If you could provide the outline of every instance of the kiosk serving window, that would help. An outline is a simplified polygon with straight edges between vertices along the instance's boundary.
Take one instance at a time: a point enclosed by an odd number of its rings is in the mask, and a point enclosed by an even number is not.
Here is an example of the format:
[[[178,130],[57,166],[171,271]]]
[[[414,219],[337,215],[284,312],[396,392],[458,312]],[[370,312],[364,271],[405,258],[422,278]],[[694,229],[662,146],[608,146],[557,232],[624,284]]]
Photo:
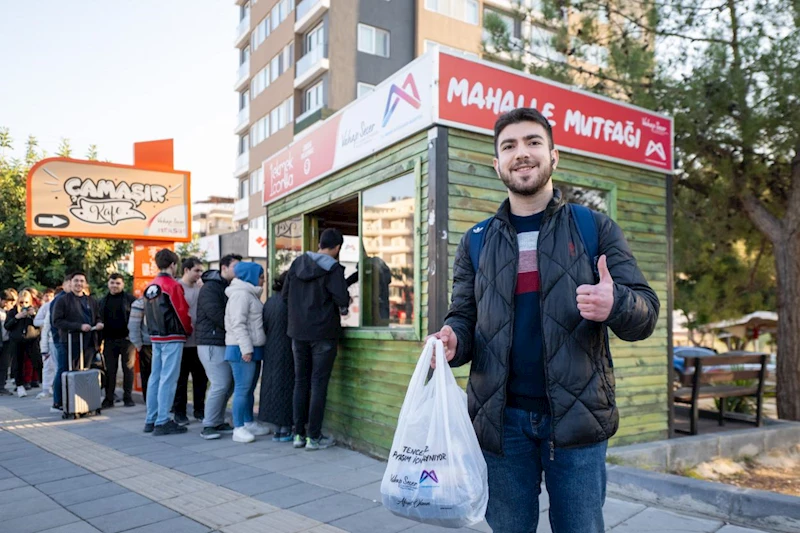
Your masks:
[[[414,174],[410,174],[387,182],[362,192],[362,210],[361,214],[362,234],[361,260],[359,277],[361,283],[362,327],[412,327],[414,316],[414,216],[416,207]]]

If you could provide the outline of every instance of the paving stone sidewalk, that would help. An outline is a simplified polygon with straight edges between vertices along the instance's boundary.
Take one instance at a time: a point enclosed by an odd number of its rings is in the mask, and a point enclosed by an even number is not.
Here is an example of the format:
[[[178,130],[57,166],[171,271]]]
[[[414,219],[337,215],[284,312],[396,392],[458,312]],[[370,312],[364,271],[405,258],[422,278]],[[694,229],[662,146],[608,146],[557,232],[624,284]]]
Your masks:
[[[295,449],[288,443],[274,443],[268,436],[248,445],[234,443],[228,438],[208,442],[199,437],[200,423],[193,422],[187,435],[156,437],[142,433],[144,407],[106,409],[102,416],[67,422],[50,413],[46,399],[0,397],[0,517],[3,533],[86,533],[90,532],[197,533],[216,531],[227,533],[302,532],[325,533],[426,533],[454,531],[420,524],[394,516],[381,506],[379,489],[385,463],[339,447],[313,452]],[[615,533],[665,532],[759,533],[755,530],[725,524],[717,520],[677,514],[637,503],[608,498],[605,508],[606,530]],[[539,502],[542,513],[538,533],[551,532],[547,518],[548,500],[545,492]],[[462,529],[461,533],[492,532],[485,523]]]

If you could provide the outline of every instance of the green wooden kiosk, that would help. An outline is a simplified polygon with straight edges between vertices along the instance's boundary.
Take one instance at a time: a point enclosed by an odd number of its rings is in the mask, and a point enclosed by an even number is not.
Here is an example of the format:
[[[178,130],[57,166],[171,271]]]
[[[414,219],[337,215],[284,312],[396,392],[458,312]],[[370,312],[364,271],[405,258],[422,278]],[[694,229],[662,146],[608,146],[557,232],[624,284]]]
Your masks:
[[[663,303],[656,332],[644,342],[627,343],[612,339],[621,425],[613,444],[663,439],[669,434],[671,332],[671,190],[673,127],[671,118],[496,65],[436,50],[415,60],[368,94],[298,135],[292,144],[263,162],[264,198],[268,219],[270,279],[288,268],[296,255],[315,248],[320,230],[337,226],[346,237],[340,259],[350,277],[353,301],[329,388],[325,426],[339,440],[359,450],[383,457],[388,456],[399,411],[425,335],[440,328],[448,308],[455,252],[462,235],[478,222],[494,214],[507,192],[491,166],[494,153],[492,127],[499,113],[520,106],[536,107],[550,120],[561,158],[554,180],[569,199],[607,213],[621,225],[643,272]],[[468,367],[455,370],[461,384],[466,382]]]

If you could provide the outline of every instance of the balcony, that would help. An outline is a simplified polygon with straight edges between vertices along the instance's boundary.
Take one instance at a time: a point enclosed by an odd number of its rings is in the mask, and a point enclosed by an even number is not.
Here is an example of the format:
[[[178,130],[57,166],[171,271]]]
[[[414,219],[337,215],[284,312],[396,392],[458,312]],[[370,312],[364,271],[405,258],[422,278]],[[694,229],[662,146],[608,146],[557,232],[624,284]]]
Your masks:
[[[302,33],[309,29],[330,6],[330,0],[304,0],[296,5],[296,20],[294,28],[296,33]]]
[[[314,79],[323,73],[329,70],[328,50],[326,45],[315,49],[303,56],[297,63],[295,69],[294,89],[298,89],[303,88],[308,82]]]
[[[233,219],[236,222],[243,220],[247,220],[249,217],[249,198],[245,197],[234,202],[234,206]]]
[[[241,89],[249,82],[250,74],[250,62],[249,58],[238,67],[236,82],[234,88],[235,91],[239,91]]]
[[[246,15],[242,18],[236,28],[234,46],[238,48],[249,35],[250,31],[250,15],[248,10]]]
[[[233,134],[239,134],[246,130],[249,126],[249,106],[242,109],[238,112],[236,126]]]
[[[327,107],[323,107],[315,110],[303,113],[295,119],[294,134],[296,135],[318,122],[326,119],[334,114],[334,110]]]
[[[234,177],[238,178],[239,177],[248,173],[249,171],[249,152],[250,151],[237,155],[235,166]]]

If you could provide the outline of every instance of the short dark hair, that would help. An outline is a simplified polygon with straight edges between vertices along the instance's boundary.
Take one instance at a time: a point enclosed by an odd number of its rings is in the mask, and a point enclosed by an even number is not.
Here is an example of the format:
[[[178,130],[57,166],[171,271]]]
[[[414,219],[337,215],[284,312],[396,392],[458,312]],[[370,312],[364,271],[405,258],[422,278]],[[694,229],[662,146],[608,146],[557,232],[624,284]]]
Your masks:
[[[85,273],[86,272],[81,271],[73,271],[69,276],[70,281],[77,276],[83,276],[86,281],[87,277]]]
[[[230,254],[223,256],[220,260],[220,266],[229,267],[231,263],[235,260],[236,261],[242,261],[243,257],[237,254]]]
[[[43,292],[42,294],[44,295],[51,294],[55,294],[55,289],[51,288],[46,288]]]
[[[2,301],[16,301],[18,298],[18,294],[16,290],[12,288],[3,291],[2,296]]]
[[[182,264],[182,273],[193,268],[197,265],[203,265],[203,263],[198,257],[192,256],[187,258],[183,259]]]
[[[165,248],[156,253],[155,257],[155,261],[157,266],[160,270],[164,270],[168,268],[173,264],[178,264],[179,258],[176,253],[171,250]]]
[[[282,291],[286,278],[288,274],[288,269],[282,273],[275,279],[273,281],[272,289],[274,293],[279,293]]]
[[[320,237],[319,244],[320,249],[332,249],[343,244],[343,237],[342,232],[335,228],[328,228],[322,232]]]
[[[496,120],[494,127],[494,142],[495,156],[498,157],[498,144],[500,135],[504,129],[510,125],[525,122],[533,122],[539,124],[544,128],[548,135],[549,147],[552,151],[554,147],[552,128],[548,120],[537,110],[533,108],[525,108],[524,107],[514,109],[503,114]]]
[[[124,278],[120,273],[116,272],[115,272],[111,274],[110,275],[108,279],[109,280],[115,280],[119,279],[124,281]]]
[[[73,274],[69,273],[64,276],[63,281],[64,283],[69,282],[72,280],[72,275]]]

